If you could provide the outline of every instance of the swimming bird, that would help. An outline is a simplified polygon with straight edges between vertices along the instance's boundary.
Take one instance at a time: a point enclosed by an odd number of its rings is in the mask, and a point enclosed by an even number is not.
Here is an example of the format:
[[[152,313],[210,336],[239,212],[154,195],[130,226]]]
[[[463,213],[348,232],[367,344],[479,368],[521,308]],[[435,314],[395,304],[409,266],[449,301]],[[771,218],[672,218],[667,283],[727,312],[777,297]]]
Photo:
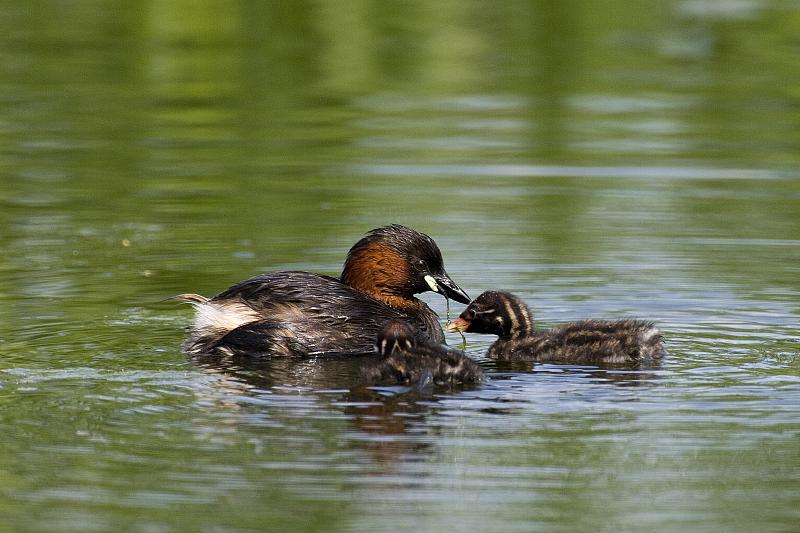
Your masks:
[[[236,284],[210,299],[196,294],[183,294],[174,298],[192,304],[196,309],[196,318],[183,348],[189,354],[263,355],[282,356],[372,352],[375,336],[386,321],[399,318],[412,323],[418,339],[431,342],[444,342],[444,335],[436,313],[413,295],[427,291],[432,291],[462,303],[468,303],[469,297],[446,273],[439,248],[429,236],[404,226],[395,224],[371,230],[349,250],[340,278],[299,271],[283,271],[258,275]]]
[[[664,357],[663,337],[652,322],[632,319],[620,320],[582,320],[546,330],[535,330],[531,311],[523,300],[507,292],[488,291],[483,293],[470,303],[457,319],[448,324],[448,331],[455,331],[493,334],[499,337],[491,346],[487,354],[492,359],[511,361],[527,360],[537,362],[549,362],[585,364],[654,365]]]
[[[439,385],[447,385],[477,383],[484,377],[482,368],[461,352],[420,339],[414,333],[410,324],[404,320],[390,320],[378,334],[375,345],[376,350],[382,359],[377,363],[365,368],[363,374],[368,383],[375,384],[422,384],[429,382]]]

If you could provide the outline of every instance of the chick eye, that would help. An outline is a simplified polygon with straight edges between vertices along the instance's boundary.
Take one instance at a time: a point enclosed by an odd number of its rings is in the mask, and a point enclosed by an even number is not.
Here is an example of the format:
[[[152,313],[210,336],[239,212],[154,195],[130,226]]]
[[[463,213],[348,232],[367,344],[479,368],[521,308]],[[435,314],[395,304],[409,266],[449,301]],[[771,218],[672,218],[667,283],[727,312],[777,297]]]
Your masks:
[[[473,309],[468,309],[464,312],[466,319],[471,321],[475,319],[477,314],[475,310]]]

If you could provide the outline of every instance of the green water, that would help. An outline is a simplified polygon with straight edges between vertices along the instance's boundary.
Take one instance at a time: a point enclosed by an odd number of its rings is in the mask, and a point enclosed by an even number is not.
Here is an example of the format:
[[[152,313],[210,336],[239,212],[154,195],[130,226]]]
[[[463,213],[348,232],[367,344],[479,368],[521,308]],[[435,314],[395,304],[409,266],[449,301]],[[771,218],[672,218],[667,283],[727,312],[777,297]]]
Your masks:
[[[750,0],[631,2],[220,2],[6,2],[0,12],[0,484],[0,531],[130,532],[369,531],[798,531],[800,504],[800,8],[795,2]],[[272,361],[236,366],[188,358],[179,351],[191,310],[163,299],[182,292],[213,294],[254,273],[287,268],[338,274],[346,251],[365,231],[393,221],[416,227],[437,239],[452,277],[474,297],[486,288],[510,289],[529,301],[542,325],[582,318],[644,317],[659,323],[670,353],[661,369],[644,372],[550,365],[501,367],[483,358],[491,338],[469,335],[467,351],[489,372],[484,385],[462,391],[358,388],[358,362],[346,360]],[[445,301],[429,293],[422,297],[444,317]]]

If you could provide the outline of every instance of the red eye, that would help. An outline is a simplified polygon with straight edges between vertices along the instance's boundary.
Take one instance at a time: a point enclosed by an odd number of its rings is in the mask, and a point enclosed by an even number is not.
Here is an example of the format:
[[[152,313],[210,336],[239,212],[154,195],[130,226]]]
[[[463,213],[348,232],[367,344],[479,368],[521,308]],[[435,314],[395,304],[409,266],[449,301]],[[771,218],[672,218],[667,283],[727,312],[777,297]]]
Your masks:
[[[469,308],[464,312],[465,318],[465,319],[471,321],[475,319],[476,315],[476,313],[474,309]]]

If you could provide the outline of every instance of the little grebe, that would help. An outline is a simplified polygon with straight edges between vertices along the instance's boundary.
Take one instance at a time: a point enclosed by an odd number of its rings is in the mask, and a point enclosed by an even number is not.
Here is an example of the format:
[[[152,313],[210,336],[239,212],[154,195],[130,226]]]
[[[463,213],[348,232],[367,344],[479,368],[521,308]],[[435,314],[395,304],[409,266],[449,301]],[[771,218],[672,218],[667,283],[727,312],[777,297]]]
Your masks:
[[[444,343],[444,335],[436,313],[412,295],[427,291],[433,291],[462,303],[469,303],[469,296],[445,273],[441,252],[429,236],[400,225],[391,225],[372,230],[349,250],[340,279],[301,271],[285,271],[259,275],[241,282],[210,299],[196,294],[183,294],[175,298],[195,305],[197,316],[183,349],[189,354],[268,355],[314,355],[330,353],[366,353],[372,351],[375,337],[382,324],[391,319],[402,318],[412,323],[420,340]]]
[[[403,320],[390,320],[378,334],[375,348],[382,358],[380,362],[364,369],[363,374],[369,383],[382,385],[422,383],[430,381],[438,385],[452,385],[462,383],[477,383],[483,378],[482,368],[462,353],[442,345],[419,340],[415,335],[410,324]]]
[[[487,353],[488,357],[500,360],[525,360],[537,362],[554,362],[580,364],[603,364],[650,365],[659,363],[664,354],[663,338],[652,322],[631,319],[611,321],[605,320],[587,320],[575,322],[547,330],[535,330],[531,313],[528,307],[520,298],[506,292],[488,291],[478,296],[457,319],[448,324],[448,331],[455,331],[494,334],[500,336]]]

